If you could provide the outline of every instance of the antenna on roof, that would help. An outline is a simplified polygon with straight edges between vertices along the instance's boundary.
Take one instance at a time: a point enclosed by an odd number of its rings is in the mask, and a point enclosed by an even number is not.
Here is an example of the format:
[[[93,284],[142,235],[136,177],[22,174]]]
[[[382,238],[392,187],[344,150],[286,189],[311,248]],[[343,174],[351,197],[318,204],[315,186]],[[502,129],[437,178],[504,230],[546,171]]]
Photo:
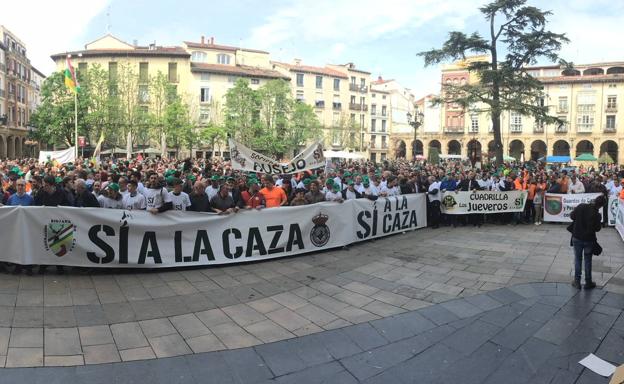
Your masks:
[[[107,8],[107,14],[106,12],[107,20],[107,25],[106,30],[107,28],[107,34],[110,34],[112,25],[111,27],[110,9],[110,4]]]

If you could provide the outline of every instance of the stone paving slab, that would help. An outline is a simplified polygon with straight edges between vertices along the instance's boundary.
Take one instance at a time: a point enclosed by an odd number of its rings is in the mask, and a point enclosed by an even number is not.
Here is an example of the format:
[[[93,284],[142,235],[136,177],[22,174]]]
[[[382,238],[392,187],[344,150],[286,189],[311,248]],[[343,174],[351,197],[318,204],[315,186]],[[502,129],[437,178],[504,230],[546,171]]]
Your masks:
[[[35,347],[8,347],[7,366],[0,375],[0,383],[37,383],[41,382],[86,383],[129,383],[144,382],[169,383],[415,383],[607,383],[609,379],[598,376],[580,365],[578,361],[591,352],[616,365],[624,363],[624,310],[619,305],[624,296],[599,290],[589,291],[568,290],[566,283],[531,283],[515,286],[512,291],[525,293],[514,298],[504,289],[457,300],[454,308],[467,308],[474,303],[488,303],[489,309],[470,310],[471,316],[461,318],[440,304],[382,319],[306,336],[227,351],[205,352],[192,354],[178,333],[148,338],[152,348],[142,347],[123,350],[120,356],[110,343],[85,347],[84,354],[44,357],[42,349]],[[110,336],[97,327],[81,329],[80,336],[94,342],[107,341]],[[500,322],[498,326],[486,320],[505,313],[517,314],[514,320]],[[26,365],[43,366],[49,363],[66,367],[20,368]],[[560,313],[570,313],[576,306],[580,318],[574,319]],[[26,332],[28,343],[36,344],[37,337]],[[545,329],[563,328],[553,333],[554,337],[548,338]],[[58,337],[73,339],[75,335],[68,333]],[[125,331],[137,329],[130,323]],[[219,324],[238,327],[234,322]],[[212,312],[213,320],[222,315]],[[154,354],[162,358],[150,361]],[[562,300],[543,300],[556,297]]]
[[[540,226],[495,226],[425,229],[354,245],[348,248],[263,262],[219,267],[161,271],[69,271],[64,275],[48,274],[31,276],[3,274],[0,279],[0,367],[20,364],[28,366],[82,364],[134,360],[248,347],[351,326],[368,324],[394,341],[404,336],[385,324],[385,319],[395,318],[412,337],[425,328],[451,324],[466,326],[476,319],[487,324],[477,328],[512,327],[513,334],[500,334],[497,339],[503,346],[514,347],[528,336],[561,346],[591,311],[612,316],[613,308],[624,308],[624,245],[612,227],[597,234],[605,252],[594,260],[594,278],[602,289],[591,294],[583,305],[568,300],[575,293],[568,284],[572,274],[572,255],[564,225],[550,224]],[[475,343],[466,353],[481,349],[479,335],[466,333]]]

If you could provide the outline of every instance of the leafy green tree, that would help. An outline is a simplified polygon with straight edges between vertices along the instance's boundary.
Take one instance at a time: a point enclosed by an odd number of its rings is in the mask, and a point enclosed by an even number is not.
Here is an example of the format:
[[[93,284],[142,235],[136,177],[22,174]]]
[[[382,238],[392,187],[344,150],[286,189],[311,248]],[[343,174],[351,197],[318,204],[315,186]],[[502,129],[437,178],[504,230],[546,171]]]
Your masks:
[[[167,106],[164,112],[164,130],[169,144],[176,149],[176,155],[179,155],[179,151],[182,143],[186,144],[189,149],[192,150],[193,143],[197,138],[194,129],[194,125],[190,118],[189,106],[184,102],[180,96],[175,96]]]
[[[168,77],[159,70],[156,75],[150,79],[149,86],[150,115],[151,117],[151,127],[150,131],[154,139],[160,142],[161,150],[161,154],[164,156],[167,152],[167,139],[165,127],[165,114],[168,107],[174,99],[173,94],[175,94],[175,88],[169,81]]]
[[[503,159],[503,146],[501,138],[501,112],[512,111],[528,116],[533,116],[537,122],[549,124],[562,123],[559,119],[548,114],[548,106],[541,102],[545,97],[542,84],[527,72],[526,66],[536,64],[541,57],[554,62],[559,58],[558,53],[563,43],[569,42],[565,34],[557,34],[546,30],[547,19],[552,13],[526,4],[527,0],[496,0],[479,8],[488,24],[489,38],[484,38],[477,31],[469,35],[458,31],[450,32],[449,37],[441,48],[419,53],[424,59],[426,66],[432,65],[451,60],[466,59],[467,54],[489,54],[490,60],[468,62],[467,70],[477,75],[478,81],[472,84],[457,85],[451,84],[443,84],[442,97],[434,102],[441,103],[456,103],[465,109],[471,109],[489,113],[492,121],[496,154],[496,161],[499,166]]]
[[[85,121],[89,128],[89,141],[95,144],[103,132],[106,142],[116,143],[119,138],[118,134],[120,119],[120,112],[118,103],[116,98],[111,96],[108,71],[104,69],[98,64],[92,64],[85,73],[78,72],[81,82],[81,91],[88,95],[88,113]]]
[[[343,113],[335,124],[330,128],[330,140],[332,145],[336,145],[343,148],[349,148],[353,150],[359,150],[363,144],[361,141],[360,129],[357,123],[348,115]]]
[[[215,145],[220,144],[227,144],[225,142],[227,138],[227,132],[226,128],[222,125],[218,124],[214,122],[211,122],[201,129],[199,133],[199,137],[201,141],[208,144],[210,149],[214,154]]]
[[[73,146],[75,140],[74,135],[75,125],[74,94],[69,91],[64,83],[64,73],[60,72],[55,72],[45,79],[42,85],[41,94],[41,104],[31,116],[30,120],[30,124],[36,128],[33,135],[37,140],[54,145],[58,145]],[[85,119],[88,109],[88,102],[89,97],[84,90],[78,93],[78,127],[79,135],[85,135],[89,132]]]
[[[145,118],[139,97],[139,76],[130,65],[125,63],[119,65],[117,72],[111,78],[112,97],[116,97],[119,104],[120,118],[121,123],[120,125],[121,131],[126,138],[126,150],[130,157],[133,147],[134,137],[138,129],[146,129],[146,126],[139,126],[140,120]]]
[[[440,159],[439,155],[440,155],[437,147],[430,147],[429,149],[428,160],[430,163],[437,164],[439,163]]]
[[[288,129],[284,133],[284,138],[283,138],[286,148],[291,151],[291,154],[296,155],[301,147],[305,146],[307,142],[320,139],[322,136],[322,130],[321,125],[312,107],[304,103],[296,102],[293,109],[290,117]]]
[[[286,144],[284,140],[289,123],[289,118],[293,108],[294,100],[292,99],[289,85],[283,79],[269,81],[257,91],[260,105],[260,115],[261,135],[257,136],[254,143],[254,147],[266,153],[279,158],[283,157],[284,152],[287,148]]]
[[[259,115],[260,105],[258,93],[249,86],[249,81],[241,78],[237,80],[234,86],[227,91],[224,115],[225,113],[225,127],[229,136],[233,137],[246,145],[251,145],[260,132],[259,125]]]

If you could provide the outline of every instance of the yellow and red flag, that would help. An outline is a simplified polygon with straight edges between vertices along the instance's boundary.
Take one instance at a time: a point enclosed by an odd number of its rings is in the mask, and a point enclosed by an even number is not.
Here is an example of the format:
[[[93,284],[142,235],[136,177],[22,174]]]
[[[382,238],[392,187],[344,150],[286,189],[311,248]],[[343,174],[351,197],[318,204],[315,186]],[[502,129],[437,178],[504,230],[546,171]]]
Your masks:
[[[80,88],[80,86],[77,80],[75,70],[71,63],[70,57],[67,57],[67,67],[65,70],[65,78],[64,80],[65,84],[69,90],[75,93],[77,93]]]

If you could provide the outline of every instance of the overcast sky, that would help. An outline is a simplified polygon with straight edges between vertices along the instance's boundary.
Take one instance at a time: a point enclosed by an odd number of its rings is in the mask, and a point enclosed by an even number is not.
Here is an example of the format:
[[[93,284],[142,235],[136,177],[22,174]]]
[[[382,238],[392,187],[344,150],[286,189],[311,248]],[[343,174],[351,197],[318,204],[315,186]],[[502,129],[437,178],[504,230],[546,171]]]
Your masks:
[[[214,37],[217,43],[269,50],[273,59],[290,62],[295,58],[301,58],[304,64],[321,66],[327,63],[354,62],[358,68],[370,71],[374,77],[394,78],[412,90],[417,97],[439,90],[439,68],[424,68],[418,52],[440,46],[451,30],[470,32],[485,28],[477,7],[486,1],[468,0],[268,0],[232,0],[228,2],[209,0],[23,0],[3,2],[0,22],[14,32],[24,41],[33,64],[47,75],[55,68],[49,56],[54,53],[83,48],[84,44],[109,32],[128,43],[138,40],[139,44],[180,45],[183,40],[199,41],[201,35]],[[560,52],[564,58],[575,63],[624,60],[624,47],[620,41],[624,31],[624,0],[531,0],[531,4],[552,11],[550,29],[557,33],[565,32],[572,42]]]

